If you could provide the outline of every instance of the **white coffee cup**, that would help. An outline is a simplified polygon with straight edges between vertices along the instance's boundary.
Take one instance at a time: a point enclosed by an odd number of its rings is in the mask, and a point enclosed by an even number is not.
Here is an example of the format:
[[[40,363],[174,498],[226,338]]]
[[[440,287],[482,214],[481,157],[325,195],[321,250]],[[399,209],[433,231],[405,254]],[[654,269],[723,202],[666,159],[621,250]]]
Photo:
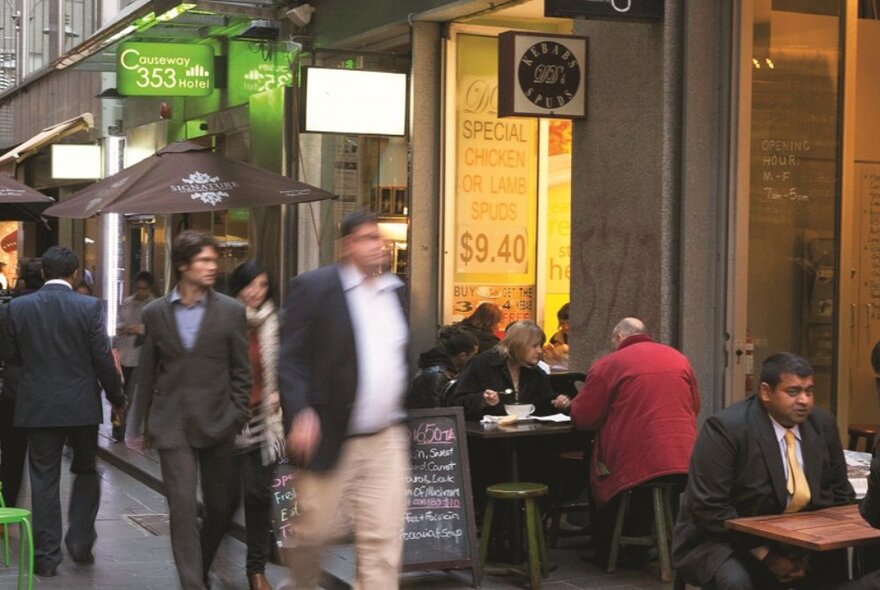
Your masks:
[[[532,404],[505,404],[504,407],[507,414],[515,416],[519,419],[525,418],[531,415],[535,410],[535,406]]]

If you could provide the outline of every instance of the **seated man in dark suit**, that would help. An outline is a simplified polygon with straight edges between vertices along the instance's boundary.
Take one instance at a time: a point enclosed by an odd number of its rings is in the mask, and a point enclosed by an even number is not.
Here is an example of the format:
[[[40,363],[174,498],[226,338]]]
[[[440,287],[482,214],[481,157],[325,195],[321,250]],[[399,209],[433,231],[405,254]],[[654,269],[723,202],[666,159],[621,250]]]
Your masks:
[[[673,560],[688,583],[715,590],[769,590],[775,588],[870,588],[874,580],[846,581],[845,555],[840,552],[810,553],[729,530],[724,526],[727,519],[823,508],[855,501],[853,490],[847,479],[846,467],[835,417],[827,411],[814,407],[812,368],[806,360],[792,353],[778,353],[767,358],[761,370],[761,381],[758,393],[723,410],[707,420],[696,442],[691,459],[689,478],[673,540]]]

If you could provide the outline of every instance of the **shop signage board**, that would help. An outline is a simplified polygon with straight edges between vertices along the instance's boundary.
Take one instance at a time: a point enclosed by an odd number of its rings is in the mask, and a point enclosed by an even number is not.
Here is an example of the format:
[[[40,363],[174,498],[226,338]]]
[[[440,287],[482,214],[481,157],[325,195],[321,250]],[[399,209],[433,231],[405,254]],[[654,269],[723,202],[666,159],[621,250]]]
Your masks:
[[[471,569],[475,586],[479,587],[482,574],[479,566],[478,549],[463,410],[459,407],[411,410],[406,421],[410,443],[411,470],[408,477],[407,504],[401,536],[404,542],[403,571]],[[271,516],[278,548],[295,546],[293,524],[299,513],[297,487],[298,469],[283,459],[277,466],[270,488],[272,500]],[[350,504],[339,506],[338,522],[327,524],[345,531],[351,528]]]
[[[407,417],[410,439],[411,468],[404,527],[401,533],[404,540],[403,571],[471,569],[475,588],[479,586],[482,575],[479,567],[478,550],[463,411],[460,407],[412,410]]]
[[[502,326],[515,320],[535,318],[535,280],[537,253],[537,205],[538,201],[539,119],[534,117],[498,118],[499,41],[494,37],[461,34],[457,36],[455,122],[455,213],[447,268],[452,274],[451,286],[444,299],[444,316],[448,322],[462,320],[482,302],[493,302],[502,309]]]
[[[214,86],[214,58],[213,47],[206,45],[167,43],[151,43],[131,42],[120,45],[117,54],[117,88],[120,93],[127,96],[207,96],[213,93]]]
[[[645,21],[649,22],[661,20],[664,14],[664,0],[545,0],[545,16],[550,17],[575,18],[584,18],[608,20]]]
[[[540,34],[509,31],[499,35],[498,117],[516,116],[575,119],[585,118],[586,109],[587,37]]]

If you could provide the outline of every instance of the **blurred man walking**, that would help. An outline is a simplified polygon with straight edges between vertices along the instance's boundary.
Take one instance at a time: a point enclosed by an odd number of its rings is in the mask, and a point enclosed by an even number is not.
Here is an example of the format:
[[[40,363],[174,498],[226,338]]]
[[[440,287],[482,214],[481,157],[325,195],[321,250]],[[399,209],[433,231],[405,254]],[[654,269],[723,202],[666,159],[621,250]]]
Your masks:
[[[351,503],[357,553],[356,588],[386,590],[397,588],[402,549],[401,531],[405,507],[406,477],[409,469],[408,442],[403,405],[407,384],[406,352],[408,329],[401,296],[402,283],[392,274],[382,272],[386,256],[375,216],[358,210],[342,220],[341,263],[302,274],[291,281],[283,319],[279,376],[290,456],[304,467],[296,483],[300,513],[294,524],[295,547],[290,558],[298,589],[317,589],[321,548],[331,539],[340,502]],[[344,488],[355,485],[356,493],[344,493]]]

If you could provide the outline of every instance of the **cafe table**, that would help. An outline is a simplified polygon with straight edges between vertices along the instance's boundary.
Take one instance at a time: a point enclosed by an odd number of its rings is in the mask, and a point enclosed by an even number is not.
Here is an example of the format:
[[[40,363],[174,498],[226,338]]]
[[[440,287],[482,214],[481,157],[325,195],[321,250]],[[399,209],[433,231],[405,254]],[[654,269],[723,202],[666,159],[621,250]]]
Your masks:
[[[880,530],[872,528],[860,515],[858,505],[852,504],[811,511],[783,514],[739,518],[727,520],[725,525],[730,529],[814,551],[827,551],[851,547],[880,543]]]
[[[556,437],[571,437],[575,430],[570,420],[565,422],[551,422],[540,420],[536,418],[522,419],[510,425],[503,426],[496,423],[484,423],[473,421],[466,422],[465,426],[466,434],[469,438],[481,440],[497,440],[503,442],[507,457],[509,482],[520,482],[519,467],[519,447],[523,444],[534,442],[539,438]]]
[[[583,441],[587,434],[575,430],[570,420],[563,422],[553,422],[541,420],[537,418],[528,418],[509,425],[471,421],[466,422],[465,427],[466,435],[470,440],[499,441],[505,455],[508,469],[507,481],[520,482],[520,447],[525,444],[533,445],[542,440],[556,439],[565,444],[569,439],[573,447],[584,449]],[[512,563],[520,563],[524,559],[521,526],[521,516],[518,511],[513,510],[513,548]],[[493,573],[504,573],[493,569]],[[475,468],[472,462],[471,469]]]

